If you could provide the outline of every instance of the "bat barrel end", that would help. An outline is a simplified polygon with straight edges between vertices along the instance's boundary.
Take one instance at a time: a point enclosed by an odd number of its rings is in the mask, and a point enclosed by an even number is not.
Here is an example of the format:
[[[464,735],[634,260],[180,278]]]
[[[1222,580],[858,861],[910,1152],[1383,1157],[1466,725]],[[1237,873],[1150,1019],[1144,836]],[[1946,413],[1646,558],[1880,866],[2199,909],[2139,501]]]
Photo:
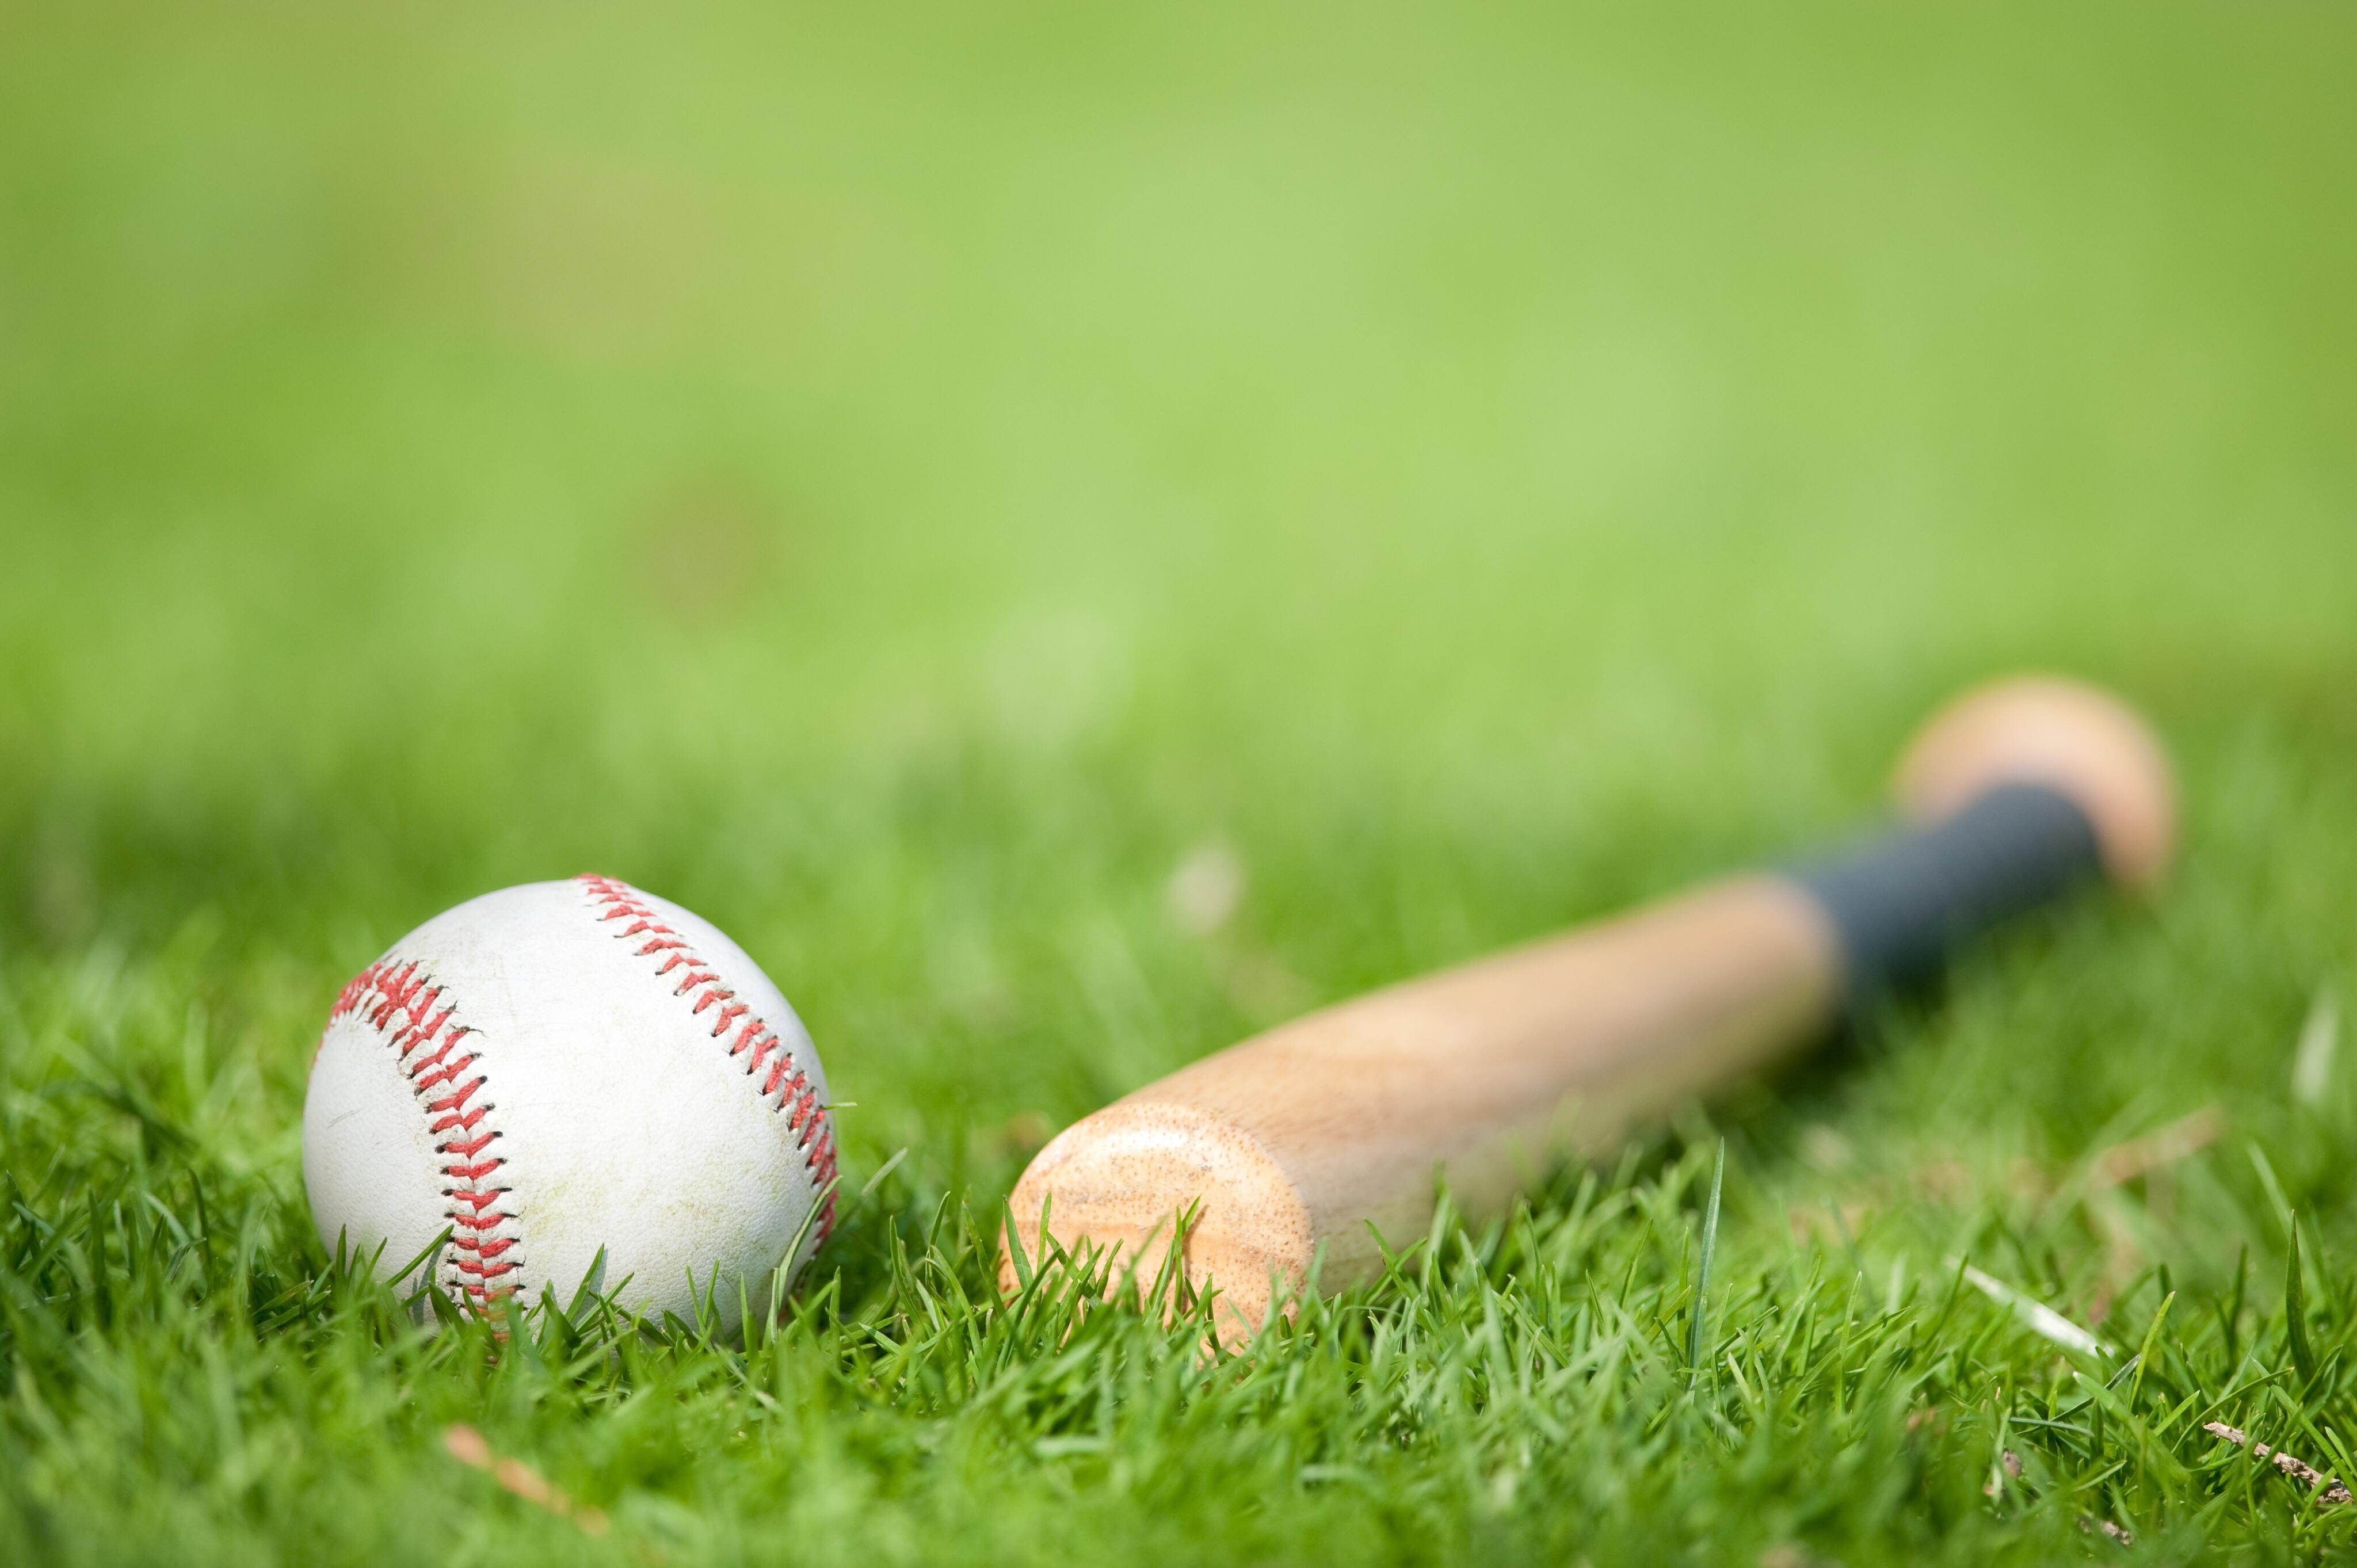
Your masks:
[[[2175,790],[2164,751],[2150,726],[2122,701],[2091,684],[2054,676],[2022,676],[2002,680],[1971,690],[1935,714],[1910,743],[1897,769],[1894,790],[1904,815],[1925,825],[1948,818],[1996,786],[2026,783],[2054,789],[2078,806],[2093,828],[2104,866],[2115,882],[2141,892],[2156,886],[2167,869],[2176,840]]]
[[[1002,1288],[1012,1294],[1019,1281],[1012,1249],[1020,1248],[1028,1269],[1046,1267],[1052,1240],[1075,1259],[1093,1257],[1114,1280],[1127,1272],[1143,1294],[1163,1274],[1174,1236],[1182,1243],[1181,1268],[1174,1273],[1187,1293],[1216,1291],[1212,1315],[1220,1339],[1232,1347],[1251,1338],[1276,1301],[1305,1285],[1314,1249],[1311,1217],[1286,1168],[1259,1139],[1226,1119],[1189,1104],[1135,1095],[1073,1124],[1041,1150],[1008,1197],[1013,1230],[1000,1270]]]

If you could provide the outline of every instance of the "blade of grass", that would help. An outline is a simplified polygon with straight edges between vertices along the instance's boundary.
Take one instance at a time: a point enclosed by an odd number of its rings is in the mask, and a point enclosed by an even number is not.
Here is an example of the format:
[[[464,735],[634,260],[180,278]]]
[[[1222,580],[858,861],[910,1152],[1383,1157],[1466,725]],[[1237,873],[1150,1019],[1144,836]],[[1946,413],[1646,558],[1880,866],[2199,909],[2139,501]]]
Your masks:
[[[1688,1333],[1686,1362],[1690,1371],[1700,1371],[1706,1339],[1707,1295],[1717,1240],[1726,1159],[1726,1142],[1722,1136],[1718,1144],[1704,1228]]]

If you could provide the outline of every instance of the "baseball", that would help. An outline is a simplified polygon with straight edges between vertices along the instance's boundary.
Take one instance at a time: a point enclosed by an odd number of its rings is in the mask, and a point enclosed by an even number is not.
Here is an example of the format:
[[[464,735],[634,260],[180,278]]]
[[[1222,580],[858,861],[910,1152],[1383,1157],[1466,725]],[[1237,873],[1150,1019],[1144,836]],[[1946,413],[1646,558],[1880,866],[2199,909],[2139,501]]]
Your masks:
[[[640,1313],[691,1320],[707,1298],[734,1333],[743,1301],[762,1313],[780,1263],[790,1279],[823,1240],[833,1221],[835,1150],[823,1074],[811,1040],[785,998],[734,941],[686,909],[606,877],[508,887],[456,907],[409,933],[346,985],[335,1004],[312,1063],[304,1115],[302,1168],[315,1222],[327,1249],[376,1256],[379,1278],[436,1249],[405,1285],[427,1280],[472,1310],[490,1313],[510,1296],[569,1305],[584,1283]]]

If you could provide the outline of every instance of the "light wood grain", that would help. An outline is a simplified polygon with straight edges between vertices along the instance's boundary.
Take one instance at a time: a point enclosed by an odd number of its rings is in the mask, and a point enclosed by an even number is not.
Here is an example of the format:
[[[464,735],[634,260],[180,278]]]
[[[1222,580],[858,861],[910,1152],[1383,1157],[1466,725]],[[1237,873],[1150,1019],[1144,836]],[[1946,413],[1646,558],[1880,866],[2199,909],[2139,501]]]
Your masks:
[[[1824,1028],[1837,1004],[1840,958],[1819,908],[1789,882],[1758,875],[1719,883],[1618,919],[1372,993],[1299,1019],[1190,1066],[1072,1125],[1043,1149],[1009,1199],[1022,1245],[1038,1254],[1041,1203],[1052,1200],[1050,1228],[1062,1241],[1120,1249],[1149,1278],[1161,1264],[1178,1209],[1200,1202],[1185,1260],[1191,1283],[1222,1293],[1223,1338],[1248,1335],[1276,1294],[1298,1292],[1321,1245],[1320,1284],[1334,1289],[1375,1273],[1381,1262],[1370,1224],[1395,1247],[1423,1235],[1433,1208],[1436,1177],[1445,1175],[1456,1201],[1476,1218],[1497,1211],[1559,1154],[1614,1147],[1633,1122],[1777,1059]]]

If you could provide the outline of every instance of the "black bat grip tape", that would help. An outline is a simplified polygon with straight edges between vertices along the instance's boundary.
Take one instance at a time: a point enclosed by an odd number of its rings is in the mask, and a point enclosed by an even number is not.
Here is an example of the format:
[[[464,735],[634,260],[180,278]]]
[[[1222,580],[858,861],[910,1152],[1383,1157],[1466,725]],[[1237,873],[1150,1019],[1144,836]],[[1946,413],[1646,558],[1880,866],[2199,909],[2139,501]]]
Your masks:
[[[1927,827],[1897,832],[1844,858],[1799,869],[1791,876],[1819,903],[1837,934],[1845,961],[1846,1004],[1853,1010],[1881,992],[1929,980],[1953,948],[1975,934],[2046,903],[2100,871],[2100,856],[2094,827],[2076,802],[2054,789],[2018,782],[1993,788],[1951,816]]]

